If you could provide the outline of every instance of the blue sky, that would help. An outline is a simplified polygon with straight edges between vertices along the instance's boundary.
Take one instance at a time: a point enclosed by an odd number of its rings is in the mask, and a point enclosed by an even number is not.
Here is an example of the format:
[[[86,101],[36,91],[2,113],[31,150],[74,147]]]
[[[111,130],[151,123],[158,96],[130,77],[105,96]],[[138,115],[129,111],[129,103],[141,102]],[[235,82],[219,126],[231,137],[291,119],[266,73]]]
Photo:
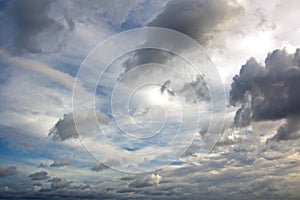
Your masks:
[[[300,151],[299,147],[300,129],[300,94],[297,89],[300,84],[300,30],[299,15],[300,3],[296,0],[287,1],[229,0],[160,0],[156,1],[144,0],[58,1],[46,0],[0,1],[0,195],[1,199],[22,198],[26,199],[35,198],[52,199],[56,198],[123,199],[195,199],[298,199],[300,182]]]

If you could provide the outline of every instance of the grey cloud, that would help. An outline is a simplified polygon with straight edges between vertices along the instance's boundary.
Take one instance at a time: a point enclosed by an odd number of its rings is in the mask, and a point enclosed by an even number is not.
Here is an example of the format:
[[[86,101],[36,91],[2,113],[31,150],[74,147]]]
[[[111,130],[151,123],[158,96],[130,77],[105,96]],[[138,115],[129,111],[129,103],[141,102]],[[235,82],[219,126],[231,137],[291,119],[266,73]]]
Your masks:
[[[136,179],[136,180],[129,184],[129,187],[133,187],[138,188],[147,187],[155,185],[158,186],[162,178],[163,177],[157,174],[151,174],[149,175],[148,175],[144,177],[140,177]]]
[[[153,18],[165,3],[161,0],[154,3],[150,1],[133,0],[129,2],[120,0],[102,1],[92,0],[87,2],[77,1],[35,0],[25,0],[21,1],[15,0],[10,1],[4,11],[3,21],[6,21],[3,36],[2,41],[7,42],[7,34],[12,35],[12,42],[11,47],[18,52],[43,53],[56,53],[64,49],[73,35],[73,30],[75,30],[78,24],[85,26],[92,26],[97,28],[114,30],[126,29],[143,25]]]
[[[238,4],[234,1],[228,0],[188,0],[184,1],[178,0],[174,0],[167,3],[165,10],[152,21],[147,25],[149,26],[167,28],[178,31],[187,35],[193,38],[198,41],[203,45],[206,45],[210,42],[216,37],[217,33],[221,31],[224,26],[232,20],[243,13],[243,8]]]
[[[106,169],[110,168],[106,165],[102,163],[98,163],[90,169],[93,171],[94,171],[98,172],[101,171],[105,169]]]
[[[15,173],[16,175],[17,170],[18,169],[14,166],[0,166],[0,178],[1,178],[14,175]]]
[[[300,137],[300,126],[299,122],[300,120],[300,116],[296,116],[298,117],[290,117],[288,118],[286,123],[279,127],[279,128],[276,133],[271,140],[275,140],[275,141],[279,140],[283,140],[296,139]]]
[[[73,30],[74,26],[73,21],[66,16],[56,16],[59,14],[53,12],[53,7],[55,2],[51,0],[45,0],[41,1],[37,0],[31,0],[19,1],[15,0],[9,2],[8,12],[10,17],[11,16],[15,23],[15,36],[14,41],[16,50],[25,50],[33,53],[44,52],[53,52],[58,51],[61,47],[66,38],[65,37],[68,32]]]
[[[37,192],[41,190],[42,190],[42,184],[40,183],[34,183],[32,186],[32,190]]]
[[[175,96],[174,92],[170,89],[167,87],[170,85],[171,81],[169,80],[168,80],[164,82],[160,89],[162,95],[165,91],[170,95],[173,96]]]
[[[72,138],[78,138],[79,136],[78,131],[80,131],[80,133],[87,133],[89,129],[93,126],[95,126],[98,122],[103,123],[108,123],[108,119],[107,118],[102,112],[98,111],[96,112],[96,116],[95,118],[95,114],[92,110],[87,112],[81,113],[75,113],[76,125],[75,124],[74,117],[74,113],[65,114],[63,118],[59,120],[58,121],[50,131],[48,135],[49,136],[55,141],[63,141]],[[98,120],[97,122],[94,120]]]
[[[182,88],[182,89],[179,90],[179,93],[185,96],[186,100],[191,102],[195,103],[200,100],[201,101],[210,101],[210,94],[207,86],[203,76],[199,75],[196,78],[196,80],[192,81],[189,83],[185,83]]]
[[[240,73],[233,78],[233,82],[231,86],[230,97],[230,104],[232,105],[243,104],[236,114],[234,122],[235,126],[247,126],[253,121],[275,120],[282,119],[286,119],[287,123],[280,128],[274,138],[280,139],[290,139],[300,137],[297,133],[299,129],[296,122],[300,114],[300,107],[299,103],[300,99],[300,93],[297,88],[300,86],[300,65],[299,61],[300,57],[300,49],[297,49],[295,54],[289,54],[284,50],[276,50],[271,53],[269,53],[265,61],[265,67],[264,67],[252,58],[248,60],[246,64],[242,66]]]
[[[124,73],[128,72],[131,69],[137,66],[149,63],[157,63],[164,64],[174,56],[172,53],[162,50],[147,48],[149,49],[144,49],[136,50],[131,57],[126,60],[123,64],[125,71]]]
[[[40,163],[37,167],[38,168],[44,168],[48,167],[48,165],[44,163]]]
[[[59,178],[55,177],[57,178],[50,179],[49,182],[51,182],[51,188],[54,190],[56,190],[68,187],[72,182],[73,181],[68,181],[65,179]]]
[[[167,3],[163,12],[150,22],[148,24],[149,27],[157,27],[166,28],[178,31],[191,37],[205,46],[217,41],[218,34],[232,21],[236,20],[243,12],[243,8],[235,2],[231,0],[188,0],[184,1],[178,0],[172,0]],[[124,63],[125,71],[126,71],[135,66],[147,63],[165,63],[174,55],[168,52],[160,50],[146,49],[148,50],[142,50],[136,51],[134,56]],[[182,44],[182,49],[188,49],[188,45]],[[161,37],[157,34],[157,42],[160,42]]]
[[[67,158],[60,160],[58,159],[54,160],[52,164],[51,163],[50,167],[55,167],[70,166],[71,164],[71,160]]]
[[[229,0],[189,0],[185,1],[177,0],[172,0],[167,3],[164,10],[146,26],[153,27],[157,27],[166,28],[178,31],[191,37],[207,48],[216,45],[222,37],[221,35],[230,27],[243,15],[244,11],[243,7],[235,1]],[[172,60],[175,56],[174,54],[161,50],[151,49],[145,50],[137,50],[133,56],[123,63],[126,72],[135,67],[147,63],[156,63],[165,64]],[[203,81],[198,76],[196,81],[186,83],[183,87],[182,92],[189,96],[192,94],[186,94],[185,87],[192,88],[201,99],[210,99],[206,86],[203,85]],[[164,43],[163,39],[161,35],[157,34],[152,37],[156,39],[156,43]],[[189,51],[189,46],[186,44],[181,44],[181,50]],[[188,100],[194,102],[199,99],[190,99]],[[146,41],[145,44],[154,42],[155,41]]]
[[[48,173],[45,171],[39,171],[41,172],[36,172],[30,175],[29,176],[30,179],[33,180],[44,180],[49,178]]]
[[[120,167],[121,165],[120,161],[119,161],[115,159],[109,159],[103,163],[98,163],[90,169],[93,171],[94,171],[98,172],[109,168],[110,167]]]

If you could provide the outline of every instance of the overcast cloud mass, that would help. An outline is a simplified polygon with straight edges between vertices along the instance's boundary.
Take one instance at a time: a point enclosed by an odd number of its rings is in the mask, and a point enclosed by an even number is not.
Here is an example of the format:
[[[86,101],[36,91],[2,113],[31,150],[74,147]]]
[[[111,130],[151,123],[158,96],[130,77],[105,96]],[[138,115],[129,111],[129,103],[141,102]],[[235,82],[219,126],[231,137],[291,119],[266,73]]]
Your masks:
[[[300,2],[296,0],[285,1],[233,0],[99,0],[84,1],[27,0],[0,0],[0,199],[180,199],[299,199],[300,175],[300,36]],[[155,32],[153,27],[172,30],[166,37],[162,31]],[[133,30],[144,30],[132,37]],[[157,45],[162,48],[140,48]],[[195,48],[193,41],[202,46]],[[168,50],[176,48],[176,52]]]

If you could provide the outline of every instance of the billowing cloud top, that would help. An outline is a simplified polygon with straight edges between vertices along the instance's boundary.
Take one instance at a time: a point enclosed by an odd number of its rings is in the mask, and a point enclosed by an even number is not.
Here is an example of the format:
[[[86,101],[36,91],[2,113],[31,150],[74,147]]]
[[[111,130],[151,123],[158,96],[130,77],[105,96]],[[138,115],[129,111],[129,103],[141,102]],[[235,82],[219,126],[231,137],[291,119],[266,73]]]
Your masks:
[[[238,103],[242,103],[242,107],[238,110],[235,116],[235,126],[244,126],[249,125],[251,121],[275,120],[282,119],[286,119],[287,123],[279,128],[278,132],[274,139],[290,139],[299,137],[299,130],[298,121],[300,113],[300,108],[299,104],[300,100],[300,95],[297,89],[300,84],[300,49],[297,49],[294,54],[287,53],[286,50],[276,50],[271,53],[269,53],[265,61],[265,67],[261,66],[256,60],[252,58],[248,60],[246,64],[241,67],[240,74],[234,77],[230,93],[230,102],[233,106]]]

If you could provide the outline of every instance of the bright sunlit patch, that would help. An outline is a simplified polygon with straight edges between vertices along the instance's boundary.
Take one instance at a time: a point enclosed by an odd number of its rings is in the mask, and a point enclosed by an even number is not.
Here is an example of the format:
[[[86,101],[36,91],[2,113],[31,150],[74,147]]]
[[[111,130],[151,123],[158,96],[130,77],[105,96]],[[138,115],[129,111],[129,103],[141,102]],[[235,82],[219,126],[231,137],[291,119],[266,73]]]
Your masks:
[[[282,47],[281,48],[286,50],[287,52],[291,54],[295,52],[297,48],[295,46],[291,45],[289,41],[283,41],[281,44]]]
[[[259,50],[260,51],[264,54],[270,50],[268,49],[272,49],[273,41],[273,39],[272,32],[259,32],[256,34],[248,35],[247,37],[243,39],[240,45],[241,45],[241,47],[250,49],[255,51]]]
[[[153,87],[149,87],[146,91],[148,99],[155,104],[160,105],[161,105],[165,104],[169,102],[169,95],[165,93],[161,93],[160,88],[156,86],[151,86]]]

